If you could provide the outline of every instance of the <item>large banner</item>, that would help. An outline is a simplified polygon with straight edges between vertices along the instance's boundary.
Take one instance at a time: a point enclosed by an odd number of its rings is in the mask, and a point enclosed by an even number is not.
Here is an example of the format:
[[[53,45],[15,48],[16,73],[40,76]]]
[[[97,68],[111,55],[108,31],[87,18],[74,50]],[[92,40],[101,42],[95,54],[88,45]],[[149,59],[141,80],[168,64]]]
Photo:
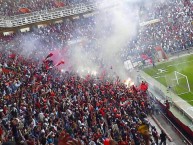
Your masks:
[[[60,1],[55,1],[55,6],[58,7],[64,7],[65,5],[65,3]]]
[[[167,55],[166,54],[161,46],[156,46],[155,49],[157,53],[157,57],[158,61],[160,61],[164,59],[168,59]]]
[[[30,13],[31,12],[30,9],[23,7],[21,8],[19,8],[19,12],[24,13]]]
[[[130,70],[134,68],[132,63],[131,60],[128,60],[124,61],[124,66],[126,70]]]

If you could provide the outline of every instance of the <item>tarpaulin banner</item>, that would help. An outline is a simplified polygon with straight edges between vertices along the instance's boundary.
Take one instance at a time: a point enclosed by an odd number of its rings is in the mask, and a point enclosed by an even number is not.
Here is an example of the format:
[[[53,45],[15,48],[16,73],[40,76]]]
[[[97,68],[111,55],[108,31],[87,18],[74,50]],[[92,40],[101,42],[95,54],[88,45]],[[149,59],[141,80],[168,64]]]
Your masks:
[[[23,7],[24,8],[19,8],[19,12],[24,13],[30,13],[31,12],[30,9]]]

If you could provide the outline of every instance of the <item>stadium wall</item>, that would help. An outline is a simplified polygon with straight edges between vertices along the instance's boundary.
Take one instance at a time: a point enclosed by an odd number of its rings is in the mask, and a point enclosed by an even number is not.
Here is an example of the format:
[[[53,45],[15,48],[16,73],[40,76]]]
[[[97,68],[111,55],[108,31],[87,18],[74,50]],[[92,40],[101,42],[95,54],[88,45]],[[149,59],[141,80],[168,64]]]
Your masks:
[[[179,119],[175,117],[173,113],[169,110],[166,110],[166,106],[158,100],[157,100],[159,103],[162,109],[166,114],[166,118],[167,116],[169,120],[178,128],[189,141],[191,141],[192,145],[193,143],[193,131],[187,126],[182,123]]]

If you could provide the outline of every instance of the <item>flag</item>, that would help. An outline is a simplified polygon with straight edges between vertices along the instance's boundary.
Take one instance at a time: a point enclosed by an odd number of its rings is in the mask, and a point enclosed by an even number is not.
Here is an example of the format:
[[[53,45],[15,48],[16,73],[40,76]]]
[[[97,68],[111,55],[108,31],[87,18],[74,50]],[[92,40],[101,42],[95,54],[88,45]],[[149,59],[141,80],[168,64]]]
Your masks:
[[[145,60],[149,59],[148,55],[146,54],[142,54],[141,57],[144,61]]]
[[[14,59],[16,56],[16,54],[11,54],[10,53],[9,58]]]
[[[146,83],[141,83],[140,88],[141,91],[147,91],[148,87],[148,84]]]
[[[107,138],[105,139],[103,144],[106,145],[110,145],[110,140],[111,139]]]
[[[16,74],[16,73],[13,69],[9,68],[2,68],[1,71],[6,74],[11,73]]]
[[[64,7],[65,6],[64,2],[55,1],[56,8],[57,7]]]
[[[64,61],[61,61],[57,64],[55,65],[58,66],[65,63]]]
[[[161,46],[156,46],[155,49],[157,52],[159,56],[160,54],[160,57],[164,59],[168,59],[168,58],[165,52]]]
[[[149,134],[149,129],[147,125],[143,124],[138,127],[138,132],[142,134],[143,135]]]
[[[30,13],[31,12],[30,9],[23,7],[24,8],[19,8],[19,12],[24,13]]]
[[[45,60],[53,56],[53,53],[49,53],[51,54],[48,54],[46,58],[45,59]]]

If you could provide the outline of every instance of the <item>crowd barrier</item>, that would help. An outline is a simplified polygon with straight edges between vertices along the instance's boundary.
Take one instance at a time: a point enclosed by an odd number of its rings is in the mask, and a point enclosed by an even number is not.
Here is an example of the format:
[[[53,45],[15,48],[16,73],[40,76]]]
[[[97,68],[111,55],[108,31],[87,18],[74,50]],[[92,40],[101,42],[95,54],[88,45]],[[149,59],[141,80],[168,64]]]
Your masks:
[[[23,14],[15,16],[0,18],[0,27],[5,28],[9,28],[21,26],[39,22],[56,19],[79,14],[86,13],[94,11],[101,9],[104,9],[110,7],[117,6],[118,4],[117,2],[113,0],[112,2],[108,4],[100,2],[96,3],[89,3],[79,4],[75,6],[71,7],[55,8],[57,9],[38,11],[39,12],[34,12],[27,14]]]
[[[169,118],[169,119],[180,131],[180,133],[181,131],[183,135],[190,141],[191,141],[191,144],[193,144],[193,131],[187,126],[182,123],[179,119],[175,117],[171,111],[167,110],[166,113],[167,118]]]
[[[166,106],[160,101],[155,97],[154,96],[151,92],[150,94],[152,95],[150,95],[154,100],[155,101],[159,104],[160,108],[159,109],[163,110],[160,112],[164,112],[162,114],[168,123],[174,128],[176,132],[182,139],[186,144],[191,145],[193,144],[193,131],[187,126],[182,123],[179,119],[175,117],[173,113],[169,110],[166,110]]]
[[[164,118],[171,127],[172,125],[172,129],[174,129],[176,134],[178,134],[178,135],[180,138],[180,140],[181,138],[183,142],[187,144],[185,145],[192,145],[191,141],[187,139],[179,129],[166,117],[164,113],[161,113]]]

